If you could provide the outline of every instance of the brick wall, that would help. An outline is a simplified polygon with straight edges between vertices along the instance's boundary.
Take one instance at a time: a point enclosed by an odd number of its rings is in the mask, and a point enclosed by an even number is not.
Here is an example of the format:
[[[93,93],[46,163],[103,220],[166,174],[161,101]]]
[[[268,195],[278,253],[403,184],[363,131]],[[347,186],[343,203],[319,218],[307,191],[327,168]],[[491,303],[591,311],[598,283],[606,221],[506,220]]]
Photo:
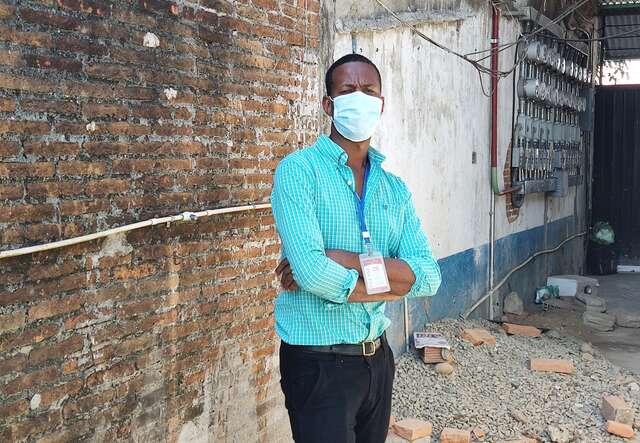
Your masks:
[[[282,156],[312,139],[317,132],[319,2],[312,0],[194,1],[0,0],[0,249],[5,250],[76,236],[157,216],[268,200],[273,169]],[[0,441],[275,441],[288,439],[288,423],[280,395],[272,307],[276,289],[272,273],[279,251],[270,210],[264,210],[147,228],[70,247],[0,261]],[[159,47],[142,45],[148,31],[158,36]],[[172,100],[165,90],[178,92]]]

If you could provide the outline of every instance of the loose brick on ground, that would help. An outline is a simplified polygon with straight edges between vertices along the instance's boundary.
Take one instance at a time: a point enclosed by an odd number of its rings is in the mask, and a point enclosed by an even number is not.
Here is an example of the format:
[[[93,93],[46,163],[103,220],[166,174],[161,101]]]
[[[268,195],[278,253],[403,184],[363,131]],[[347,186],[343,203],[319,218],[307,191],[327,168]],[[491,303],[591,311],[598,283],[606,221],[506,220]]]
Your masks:
[[[568,374],[572,374],[575,372],[575,368],[572,362],[567,360],[555,359],[530,359],[530,369],[534,371],[543,372],[552,372]]]
[[[461,329],[461,337],[473,344],[474,346],[478,346],[484,344],[496,344],[496,340],[494,336],[490,334],[487,330],[483,329]]]
[[[396,434],[410,441],[416,440],[420,438],[430,436],[432,432],[432,424],[428,422],[421,420],[410,418],[396,422],[393,426],[393,429]]]
[[[440,438],[440,443],[470,443],[471,439],[471,434],[469,431],[451,428],[444,428],[441,433]]]
[[[539,329],[533,326],[513,324],[511,323],[503,323],[502,326],[506,333],[512,335],[517,335],[533,337],[540,337],[542,333]]]
[[[630,438],[634,437],[635,433],[632,427],[626,424],[621,423],[609,420],[607,422],[607,431],[612,434],[621,437],[626,438]]]

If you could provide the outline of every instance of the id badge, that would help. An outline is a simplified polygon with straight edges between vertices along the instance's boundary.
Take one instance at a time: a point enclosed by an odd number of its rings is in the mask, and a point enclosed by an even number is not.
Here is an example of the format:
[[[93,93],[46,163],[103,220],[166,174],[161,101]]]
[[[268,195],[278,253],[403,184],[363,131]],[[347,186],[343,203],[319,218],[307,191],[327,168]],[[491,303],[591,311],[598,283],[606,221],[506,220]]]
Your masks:
[[[360,254],[359,258],[363,276],[367,292],[370,295],[388,292],[391,290],[389,283],[383,256],[378,252],[368,253]]]

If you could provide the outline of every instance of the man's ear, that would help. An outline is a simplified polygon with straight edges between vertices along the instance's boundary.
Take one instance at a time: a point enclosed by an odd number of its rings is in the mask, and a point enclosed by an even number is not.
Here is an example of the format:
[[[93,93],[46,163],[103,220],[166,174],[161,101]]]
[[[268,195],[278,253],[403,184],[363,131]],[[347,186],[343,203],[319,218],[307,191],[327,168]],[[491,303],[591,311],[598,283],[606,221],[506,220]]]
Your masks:
[[[382,104],[381,113],[385,112],[384,111],[384,97],[380,97],[382,101]]]
[[[330,97],[325,95],[322,100],[322,104],[323,108],[324,111],[327,116],[332,117],[333,113],[333,103],[330,98]]]

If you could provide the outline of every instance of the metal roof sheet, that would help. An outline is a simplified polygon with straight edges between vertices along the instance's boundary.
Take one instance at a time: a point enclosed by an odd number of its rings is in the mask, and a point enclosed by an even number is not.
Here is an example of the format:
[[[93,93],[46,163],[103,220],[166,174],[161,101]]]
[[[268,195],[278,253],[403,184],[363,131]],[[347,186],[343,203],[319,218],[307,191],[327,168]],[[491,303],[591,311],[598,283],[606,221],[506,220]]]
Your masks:
[[[602,1],[602,30],[601,35],[606,39],[603,41],[604,57],[607,59],[619,59],[640,58],[640,0],[618,0],[616,1]]]

